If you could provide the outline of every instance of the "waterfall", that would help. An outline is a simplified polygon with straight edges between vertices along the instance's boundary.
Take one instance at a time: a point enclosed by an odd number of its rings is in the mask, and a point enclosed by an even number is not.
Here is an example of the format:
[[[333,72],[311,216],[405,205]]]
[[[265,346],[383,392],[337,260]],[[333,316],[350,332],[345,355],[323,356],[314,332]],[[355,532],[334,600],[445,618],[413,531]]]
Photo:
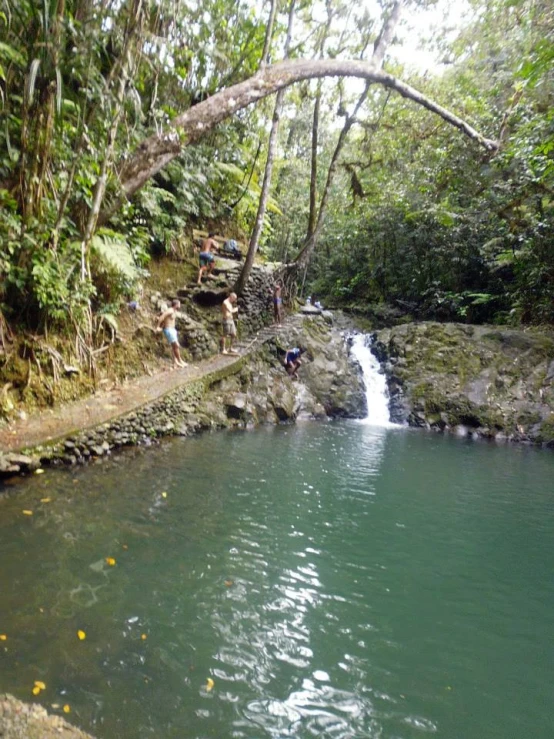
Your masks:
[[[364,384],[366,389],[366,395],[368,414],[363,422],[371,425],[385,427],[392,427],[397,425],[390,422],[389,401],[385,377],[380,371],[380,366],[377,359],[370,350],[370,337],[363,334],[356,334],[353,338],[351,352],[360,365],[362,370]]]

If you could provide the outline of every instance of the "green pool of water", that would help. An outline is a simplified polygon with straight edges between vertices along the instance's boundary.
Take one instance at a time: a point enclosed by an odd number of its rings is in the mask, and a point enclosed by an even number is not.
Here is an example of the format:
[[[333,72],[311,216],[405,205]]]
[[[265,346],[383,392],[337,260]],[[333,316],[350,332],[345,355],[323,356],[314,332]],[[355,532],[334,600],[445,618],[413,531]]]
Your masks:
[[[0,635],[0,689],[46,706],[70,704],[72,721],[102,738],[305,737],[407,739],[435,734],[443,739],[551,739],[554,674],[554,455],[533,449],[475,443],[404,430],[378,429],[353,422],[264,429],[246,433],[220,433],[170,442],[158,449],[130,453],[86,469],[35,476],[10,488],[0,503]],[[33,699],[34,680],[46,682],[46,689]]]

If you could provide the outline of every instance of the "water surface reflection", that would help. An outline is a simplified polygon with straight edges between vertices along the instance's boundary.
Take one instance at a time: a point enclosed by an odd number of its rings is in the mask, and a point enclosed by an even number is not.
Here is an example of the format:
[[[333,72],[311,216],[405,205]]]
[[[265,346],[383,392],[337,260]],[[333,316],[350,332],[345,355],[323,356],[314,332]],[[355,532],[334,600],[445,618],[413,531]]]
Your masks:
[[[446,739],[519,736],[550,737],[549,705],[554,661],[551,638],[554,607],[551,482],[554,458],[534,450],[502,448],[353,423],[311,424],[174,441],[146,454],[138,452],[93,468],[33,478],[0,503],[1,608],[0,631],[10,637],[1,655],[0,688],[27,699],[34,680],[43,680],[49,688],[40,695],[45,704],[70,702],[74,720],[105,739],[147,737],[363,737],[409,739],[434,733]],[[78,628],[87,633],[85,642],[75,638]]]

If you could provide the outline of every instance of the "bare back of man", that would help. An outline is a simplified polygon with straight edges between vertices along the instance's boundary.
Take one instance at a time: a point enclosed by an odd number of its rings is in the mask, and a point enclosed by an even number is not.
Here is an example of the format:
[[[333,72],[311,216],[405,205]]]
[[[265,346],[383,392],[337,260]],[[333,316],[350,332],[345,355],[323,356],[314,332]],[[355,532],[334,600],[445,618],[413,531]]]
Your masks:
[[[213,252],[217,247],[217,243],[214,238],[214,234],[210,233],[208,237],[203,240],[200,250],[199,257],[199,270],[197,280],[197,285],[201,285],[202,276],[205,271],[209,275],[210,275],[215,265],[215,260]]]

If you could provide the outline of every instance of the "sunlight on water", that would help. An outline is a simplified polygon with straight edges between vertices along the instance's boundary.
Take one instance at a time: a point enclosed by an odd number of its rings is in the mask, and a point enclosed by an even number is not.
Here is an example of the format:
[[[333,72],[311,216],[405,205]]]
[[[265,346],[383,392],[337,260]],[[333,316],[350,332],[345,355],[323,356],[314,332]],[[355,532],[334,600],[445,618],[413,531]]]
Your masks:
[[[0,503],[0,632],[8,637],[0,646],[0,689],[29,701],[35,679],[47,685],[35,700],[47,706],[70,704],[72,720],[102,739],[238,737],[305,737],[403,739],[435,735],[445,739],[550,738],[554,655],[552,644],[554,602],[552,530],[554,456],[537,450],[472,443],[414,432],[346,422],[213,434],[170,442],[155,450],[132,452],[85,469],[51,473],[12,485]]]

